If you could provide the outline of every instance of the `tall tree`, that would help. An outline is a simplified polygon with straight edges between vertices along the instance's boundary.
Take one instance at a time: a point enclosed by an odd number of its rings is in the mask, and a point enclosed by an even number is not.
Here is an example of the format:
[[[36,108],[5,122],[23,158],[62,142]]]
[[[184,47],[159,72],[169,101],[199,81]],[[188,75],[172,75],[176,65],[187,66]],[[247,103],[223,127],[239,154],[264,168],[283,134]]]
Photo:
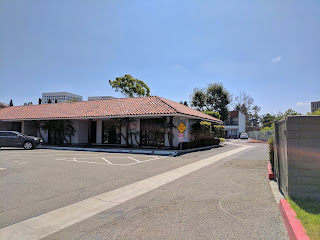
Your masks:
[[[196,108],[197,110],[202,111],[203,111],[206,105],[206,98],[207,98],[206,94],[205,89],[199,88],[194,88],[191,97],[191,106]]]
[[[48,104],[51,104],[51,99],[49,99],[48,102]]]
[[[188,106],[187,100],[186,102],[185,100],[183,104],[186,106]]]
[[[13,102],[11,98],[9,106],[13,106]]]
[[[55,103],[58,103],[57,99],[55,99]]]
[[[242,112],[246,117],[246,124],[252,126],[257,126],[259,123],[259,117],[258,112],[259,112],[261,108],[259,106],[255,105],[254,104],[254,99],[249,95],[244,92],[240,92],[240,95],[236,97],[235,96],[234,106],[234,110]]]
[[[40,99],[39,97],[38,104],[41,105],[42,101],[41,97]]]
[[[276,116],[272,114],[267,113],[267,114],[262,115],[261,118],[262,127],[261,128],[269,127],[270,128],[272,126],[273,122],[274,121]]]
[[[145,83],[141,80],[133,78],[131,75],[127,74],[122,77],[117,77],[115,81],[109,80],[109,85],[110,83],[111,87],[115,89],[116,92],[120,91],[124,96],[129,97],[133,97],[150,96],[150,90],[146,83]]]
[[[228,105],[231,101],[229,92],[224,88],[222,83],[213,83],[208,85],[206,92],[206,106],[207,110],[212,111],[218,111],[221,116],[221,120],[223,121],[227,120],[229,112],[228,109]]]

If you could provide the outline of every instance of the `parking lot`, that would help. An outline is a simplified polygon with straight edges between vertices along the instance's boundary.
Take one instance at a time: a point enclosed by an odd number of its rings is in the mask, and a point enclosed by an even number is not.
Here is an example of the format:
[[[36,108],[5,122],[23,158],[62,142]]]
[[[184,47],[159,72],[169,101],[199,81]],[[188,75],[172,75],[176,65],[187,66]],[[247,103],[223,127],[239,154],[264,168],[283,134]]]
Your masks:
[[[12,239],[20,239],[30,231],[39,227],[41,235],[32,235],[32,239],[77,239],[154,239],[158,238],[162,239],[211,238],[213,233],[219,239],[234,236],[248,236],[249,229],[254,228],[257,235],[265,234],[270,227],[277,228],[277,232],[269,236],[279,239],[285,239],[277,208],[268,183],[265,177],[266,173],[263,167],[266,163],[266,146],[249,144],[239,141],[234,141],[219,148],[186,154],[178,157],[134,154],[90,152],[42,149],[28,150],[13,148],[0,148],[0,190],[0,238],[5,234],[21,232],[22,235]],[[224,227],[239,221],[240,224],[228,229]],[[262,153],[264,159],[256,159]],[[261,205],[267,198],[269,203]],[[205,227],[199,235],[198,229]],[[140,227],[147,230],[147,235]],[[251,226],[245,226],[249,221]],[[209,227],[208,222],[209,218],[211,222]],[[57,227],[54,231],[53,226]]]

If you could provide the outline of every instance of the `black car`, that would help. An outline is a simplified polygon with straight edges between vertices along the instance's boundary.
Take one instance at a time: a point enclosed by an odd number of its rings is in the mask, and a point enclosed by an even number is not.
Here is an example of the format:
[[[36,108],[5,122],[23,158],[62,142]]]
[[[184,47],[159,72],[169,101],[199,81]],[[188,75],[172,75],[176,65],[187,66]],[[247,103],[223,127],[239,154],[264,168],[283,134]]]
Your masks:
[[[27,150],[28,150],[36,148],[39,144],[43,143],[43,140],[40,138],[39,137],[27,136],[15,131],[0,131],[0,147],[23,147]]]

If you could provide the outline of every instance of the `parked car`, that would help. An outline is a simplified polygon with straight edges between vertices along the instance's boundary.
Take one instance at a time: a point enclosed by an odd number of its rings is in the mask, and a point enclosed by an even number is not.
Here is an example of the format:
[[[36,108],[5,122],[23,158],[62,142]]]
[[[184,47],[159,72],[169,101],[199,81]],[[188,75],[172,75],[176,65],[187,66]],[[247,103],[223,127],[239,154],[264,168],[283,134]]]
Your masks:
[[[39,144],[43,143],[43,140],[41,138],[32,136],[27,136],[15,131],[0,131],[0,147],[23,147],[27,150],[30,150],[36,148]]]
[[[240,139],[248,139],[248,134],[246,133],[241,133],[240,135]]]

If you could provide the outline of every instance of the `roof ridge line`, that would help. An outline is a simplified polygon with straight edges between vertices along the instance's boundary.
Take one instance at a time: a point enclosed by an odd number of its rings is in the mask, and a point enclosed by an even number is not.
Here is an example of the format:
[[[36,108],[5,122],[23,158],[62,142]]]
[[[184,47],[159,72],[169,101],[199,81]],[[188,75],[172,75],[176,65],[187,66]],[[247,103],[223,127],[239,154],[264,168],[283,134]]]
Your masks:
[[[164,99],[169,101],[171,101],[165,98],[160,97],[155,95],[154,97],[155,97],[171,108],[175,110],[176,113],[181,113],[181,111],[179,111],[175,108],[163,100]]]

